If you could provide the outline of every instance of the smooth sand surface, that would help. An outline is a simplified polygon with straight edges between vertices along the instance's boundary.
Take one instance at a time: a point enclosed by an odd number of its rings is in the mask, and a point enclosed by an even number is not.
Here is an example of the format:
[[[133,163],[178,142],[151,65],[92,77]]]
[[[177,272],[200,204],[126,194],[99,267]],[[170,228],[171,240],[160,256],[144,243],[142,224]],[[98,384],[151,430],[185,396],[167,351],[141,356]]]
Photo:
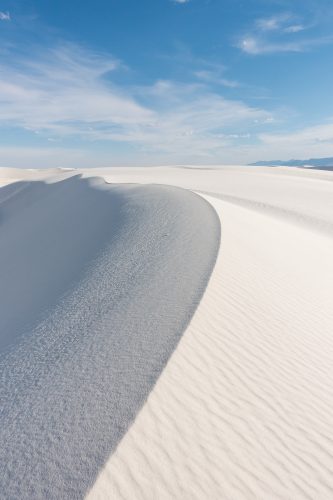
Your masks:
[[[100,475],[88,498],[185,499],[330,499],[333,493],[333,444],[332,440],[333,412],[332,360],[333,352],[332,330],[333,318],[332,296],[333,256],[333,241],[323,236],[312,237],[311,233],[303,229],[296,230],[293,225],[207,197],[219,213],[222,223],[222,244],[218,260],[205,295],[185,334],[141,412]]]
[[[84,176],[99,175],[112,183],[167,184],[198,192],[215,210],[221,223],[221,243],[216,263],[205,292],[189,324],[154,385],[150,386],[148,398],[136,415],[132,424],[100,468],[98,477],[87,495],[88,499],[217,499],[302,499],[327,500],[333,497],[333,389],[332,380],[333,352],[333,173],[293,168],[240,167],[180,168],[159,167],[135,169],[93,169],[84,171]],[[177,299],[179,305],[183,304],[183,293]],[[206,246],[205,237],[200,237],[202,244]],[[172,268],[173,257],[167,264]]]

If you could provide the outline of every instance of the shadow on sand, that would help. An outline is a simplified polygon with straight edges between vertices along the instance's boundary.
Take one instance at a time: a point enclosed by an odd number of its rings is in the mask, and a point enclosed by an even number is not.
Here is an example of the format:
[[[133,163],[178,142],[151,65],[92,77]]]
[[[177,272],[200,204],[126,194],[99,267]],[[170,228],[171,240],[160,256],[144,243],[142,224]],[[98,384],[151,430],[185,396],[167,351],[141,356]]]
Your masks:
[[[0,489],[4,498],[37,499],[82,498],[89,490],[98,474],[143,405],[197,307],[214,266],[220,242],[220,226],[218,217],[210,205],[196,194],[177,188],[158,186],[106,186],[103,182],[73,177],[50,185],[40,182],[19,182],[0,189],[0,381]]]

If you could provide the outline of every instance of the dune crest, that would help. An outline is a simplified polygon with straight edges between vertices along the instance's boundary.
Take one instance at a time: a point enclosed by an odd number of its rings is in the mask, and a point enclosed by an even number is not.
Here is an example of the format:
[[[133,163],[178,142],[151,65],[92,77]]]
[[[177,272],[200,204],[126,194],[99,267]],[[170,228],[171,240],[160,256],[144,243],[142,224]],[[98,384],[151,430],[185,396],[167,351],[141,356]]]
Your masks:
[[[0,361],[1,388],[0,433],[0,489],[9,498],[81,498],[90,488],[99,472],[145,401],[181,336],[200,300],[215,262],[219,244],[219,220],[211,206],[195,194],[180,189],[160,186],[108,186],[102,181],[73,177],[56,183],[29,182],[7,186],[1,191],[0,292],[1,350]]]
[[[89,169],[79,171],[42,171],[43,184],[37,182],[39,171],[6,172],[21,182],[0,189],[0,262],[4,280],[0,282],[3,310],[0,320],[11,330],[0,357],[2,412],[0,418],[0,458],[3,465],[0,490],[8,490],[11,498],[72,498],[142,500],[262,499],[327,500],[333,496],[333,392],[331,383],[333,314],[333,172],[300,169],[232,166]],[[24,293],[32,282],[38,301]],[[37,271],[25,274],[25,264],[32,262]],[[96,174],[103,177],[109,186],[90,178]],[[56,234],[63,245],[54,246]],[[6,282],[13,288],[7,295]],[[74,177],[80,171],[85,180]]]
[[[140,413],[103,470],[87,498],[91,500],[118,499],[198,499],[329,499],[333,494],[333,446],[331,438],[333,417],[331,374],[333,346],[332,337],[333,309],[332,305],[333,239],[280,218],[207,196],[221,218],[222,242],[218,259],[205,294],[183,337]]]

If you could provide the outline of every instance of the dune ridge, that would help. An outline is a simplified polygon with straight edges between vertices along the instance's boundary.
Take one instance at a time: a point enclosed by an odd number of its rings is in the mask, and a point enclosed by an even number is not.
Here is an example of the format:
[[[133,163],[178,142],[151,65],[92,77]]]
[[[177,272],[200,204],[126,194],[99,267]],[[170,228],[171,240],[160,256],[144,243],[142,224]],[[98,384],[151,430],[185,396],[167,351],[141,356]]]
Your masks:
[[[293,223],[297,227],[303,227],[324,234],[333,236],[333,219],[330,213],[328,213],[326,218],[323,214],[317,215],[311,215],[301,210],[294,209],[268,203],[230,195],[211,192],[198,192],[198,193],[223,200],[229,203],[248,208],[264,214],[283,219],[289,223]]]
[[[103,448],[108,430],[102,425],[110,419],[109,406],[103,403],[107,370],[94,371],[96,366],[89,358],[108,362],[108,349],[101,349],[101,343],[86,342],[90,313],[99,315],[104,280],[112,282],[104,264],[99,267],[91,262],[104,262],[102,258],[89,260],[95,278],[85,274],[90,293],[77,294],[77,301],[64,301],[70,310],[62,320],[66,308],[58,300],[58,314],[49,315],[44,327],[62,330],[65,324],[68,333],[81,316],[83,327],[74,338],[65,334],[69,347],[61,342],[47,350],[54,361],[49,381],[41,377],[41,388],[27,385],[26,402],[34,401],[34,395],[50,393],[55,401],[66,401],[61,408],[47,420],[34,455],[36,476],[28,468],[26,477],[41,478],[44,487],[56,479],[57,490],[76,498],[86,493],[88,499],[160,500],[233,499],[329,500],[333,495],[333,393],[331,385],[333,313],[333,173],[290,168],[212,166],[208,169],[201,167],[116,168],[81,170],[85,179],[98,174],[104,178],[120,202],[119,207],[131,208],[125,227],[133,227],[126,239],[121,229],[114,239],[113,255],[118,243],[127,241],[125,263],[139,255],[146,263],[133,289],[142,290],[135,299],[152,306],[143,319],[144,304],[129,315],[130,305],[116,309],[117,330],[130,315],[134,329],[148,318],[158,323],[158,318],[165,320],[161,333],[169,352],[160,365],[159,376],[145,384],[146,395],[140,402],[129,388],[145,381],[137,369],[141,358],[151,367],[152,346],[160,353],[162,345],[150,337],[147,355],[137,356],[138,337],[132,341],[136,354],[118,341],[123,379],[116,379],[115,387],[126,387],[125,392],[118,391],[117,404],[125,401],[133,410],[131,419],[117,419],[117,411],[112,413],[121,430],[110,449]],[[191,277],[198,263],[209,267],[205,280],[193,283],[192,292],[201,290],[182,329],[184,333],[172,341],[165,335],[184,306],[184,262]],[[20,417],[19,398],[26,392],[16,389],[17,380],[8,369],[3,379],[8,390],[8,415],[15,418],[15,428]],[[165,209],[155,210],[152,225],[159,227],[156,252],[146,255],[145,246],[153,233],[144,223],[161,202]],[[51,457],[60,457],[54,468],[47,466],[47,476],[38,459],[38,446],[51,445]],[[76,430],[67,447],[65,433],[58,449],[51,423],[68,422],[66,429]],[[164,293],[170,309],[156,309],[156,299],[168,284],[174,271],[172,294]],[[12,468],[32,442],[29,438],[14,446]],[[43,178],[48,184],[76,172],[43,171]],[[101,410],[97,438],[89,427],[96,412],[96,399]],[[198,199],[192,192],[199,193],[210,216],[198,217]],[[128,276],[121,266],[123,248],[119,253],[119,290]],[[68,400],[75,409],[69,422],[60,415],[65,413]],[[164,227],[166,214],[174,235],[171,245]],[[52,380],[57,371],[64,377],[55,392],[52,387]],[[207,253],[207,244],[218,252],[215,267]],[[97,339],[106,324],[93,321]],[[23,171],[17,178],[38,178],[38,170],[28,174]],[[92,402],[86,407],[74,394],[82,395],[82,380],[86,393],[83,401]],[[42,414],[46,398],[40,405],[33,403],[37,415]],[[91,472],[89,481],[79,485],[78,462],[84,481]],[[138,206],[147,208],[147,218],[137,213]],[[83,435],[90,447],[87,451],[80,441]],[[17,374],[27,376],[29,370],[17,369]],[[90,295],[97,298],[95,304],[85,300]],[[41,374],[50,363],[40,363]],[[41,497],[48,491],[32,490]],[[95,459],[102,448],[103,460]],[[0,191],[8,197],[10,187]],[[12,424],[4,420],[5,428]]]
[[[330,373],[333,350],[332,336],[333,310],[332,303],[333,241],[330,236],[310,231],[305,226],[296,227],[295,222],[205,195],[221,217],[222,243],[218,259],[205,294],[185,333],[143,408],[103,470],[87,498],[91,500],[110,498],[125,499],[242,499],[330,499],[333,493],[332,390]]]
[[[49,184],[38,182],[7,186],[0,206],[2,236],[0,242],[0,307],[2,351],[0,357],[1,388],[0,433],[0,490],[9,498],[81,498],[88,491],[105,461],[116,446],[147,397],[183,332],[199,302],[214,264],[219,245],[219,220],[211,206],[195,194],[180,189],[160,186],[108,186],[101,180],[73,178]]]

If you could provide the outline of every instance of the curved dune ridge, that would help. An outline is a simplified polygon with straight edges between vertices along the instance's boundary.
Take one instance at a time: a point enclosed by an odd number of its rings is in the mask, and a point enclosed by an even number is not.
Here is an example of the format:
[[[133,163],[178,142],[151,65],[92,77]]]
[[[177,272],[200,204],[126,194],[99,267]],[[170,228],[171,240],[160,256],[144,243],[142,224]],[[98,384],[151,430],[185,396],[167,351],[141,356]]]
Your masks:
[[[222,242],[215,268],[204,296],[177,348],[135,421],[104,468],[87,498],[91,500],[110,498],[148,500],[157,499],[237,499],[329,500],[333,495],[333,391],[332,387],[333,329],[333,242],[332,235],[333,175],[293,170],[230,168],[215,169],[212,177],[204,171],[187,176],[179,169],[143,169],[139,174],[133,168],[131,175],[142,182],[162,181],[212,192],[214,196],[205,195],[221,218]],[[130,173],[111,170],[104,175],[109,180],[127,180]]]
[[[332,335],[333,313],[332,302],[333,240],[292,225],[285,221],[208,197],[222,219],[222,243],[218,259],[205,294],[187,330],[140,413],[103,470],[87,498],[91,500],[114,499],[210,499],[243,500],[256,499],[329,500],[333,495],[333,406],[332,367],[333,345]]]
[[[201,298],[215,262],[220,240],[220,223],[215,211],[205,200],[193,193],[177,188],[158,186],[107,186],[101,181],[74,177],[56,182],[22,181],[7,185],[0,190],[0,400],[0,493],[7,498],[82,498],[91,486],[145,401],[181,337]]]
[[[251,499],[326,500],[333,498],[333,394],[332,377],[333,355],[333,172],[288,168],[226,166],[203,168],[164,167],[154,168],[119,168],[80,170],[85,178],[98,174],[111,184],[110,188],[74,178],[54,183],[15,183],[0,190],[0,231],[7,237],[0,240],[7,253],[0,254],[3,276],[16,287],[9,300],[4,282],[0,278],[0,290],[4,298],[3,319],[13,332],[3,342],[1,385],[5,403],[0,422],[0,454],[5,473],[1,475],[0,492],[8,488],[10,498],[68,498],[143,500],[247,500]],[[39,176],[48,182],[73,176],[71,171],[9,171],[3,173],[3,185],[10,179],[38,180]],[[28,192],[36,186],[48,195],[38,202],[40,207],[53,206],[47,224]],[[30,280],[39,296],[26,303]],[[66,257],[63,263],[59,251],[55,238],[64,243]],[[38,272],[24,274],[29,261]],[[29,331],[22,329],[21,317],[29,321]],[[36,289],[52,292],[50,300]],[[15,277],[14,269],[20,269],[21,277]],[[50,267],[54,284],[49,286]],[[62,268],[65,277],[56,279]],[[11,255],[12,246],[21,250]],[[32,232],[32,220],[39,226]],[[18,318],[10,312],[17,307]],[[30,207],[25,219],[23,208]],[[11,265],[4,265],[3,254]],[[142,183],[142,188],[127,183]]]

